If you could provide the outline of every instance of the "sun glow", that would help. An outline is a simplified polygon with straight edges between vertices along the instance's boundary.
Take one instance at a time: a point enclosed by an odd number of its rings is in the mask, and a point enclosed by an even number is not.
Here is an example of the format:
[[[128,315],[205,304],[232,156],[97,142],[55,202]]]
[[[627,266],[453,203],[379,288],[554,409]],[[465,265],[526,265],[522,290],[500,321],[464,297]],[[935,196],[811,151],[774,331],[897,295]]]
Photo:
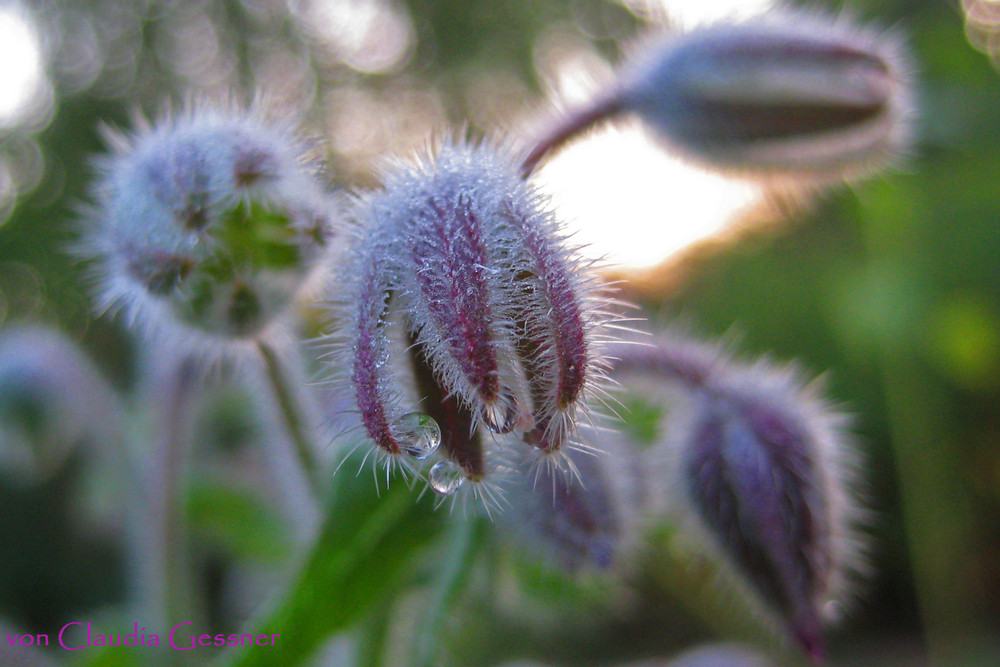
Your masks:
[[[0,14],[0,83],[0,126],[9,126],[17,124],[30,105],[44,81],[41,51],[37,37],[26,20],[16,12],[9,9],[1,9]]]
[[[658,265],[696,242],[725,231],[743,213],[759,205],[763,194],[758,186],[705,172],[667,153],[635,123],[603,127],[559,151],[542,167],[537,179],[580,244],[586,245],[584,252],[601,257],[613,265],[638,268]],[[625,4],[648,13],[666,13],[674,25],[689,26],[730,16],[741,17],[767,9],[768,0],[745,2],[738,0],[688,0],[623,0]],[[551,79],[557,97],[572,106],[581,104],[594,93],[594,68],[580,66],[590,54],[577,54],[552,64]]]
[[[604,257],[609,263],[633,267],[651,267],[695,242],[724,230],[738,213],[756,204],[761,196],[759,190],[751,184],[735,182],[693,168],[659,149],[638,126],[608,129],[576,143],[559,153],[540,173],[542,187],[552,198],[555,207],[574,233],[574,240],[587,246],[585,253]]]

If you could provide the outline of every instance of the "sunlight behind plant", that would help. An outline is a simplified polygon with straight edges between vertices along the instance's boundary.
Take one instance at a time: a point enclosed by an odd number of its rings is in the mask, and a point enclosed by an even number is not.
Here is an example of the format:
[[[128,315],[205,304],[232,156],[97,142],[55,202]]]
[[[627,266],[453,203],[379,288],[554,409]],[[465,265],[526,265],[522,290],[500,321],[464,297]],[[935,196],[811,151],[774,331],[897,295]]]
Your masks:
[[[759,204],[763,194],[758,186],[745,182],[737,182],[701,170],[660,149],[637,125],[603,128],[560,152],[541,170],[538,178],[577,240],[612,265],[638,268],[655,266],[698,241],[725,231],[740,215]],[[744,17],[763,11],[773,4],[770,0],[739,1],[735,0],[690,0],[683,2],[656,0],[625,0],[624,4],[637,11],[657,16],[666,12],[671,24],[687,27],[728,17]],[[554,83],[560,97],[576,105],[593,93],[594,66],[581,61],[594,59],[578,53],[555,64]]]
[[[26,19],[15,10],[5,8],[0,11],[0,62],[4,63],[0,69],[0,127],[10,127],[18,124],[30,107],[32,102],[44,80],[41,52],[37,37]]]

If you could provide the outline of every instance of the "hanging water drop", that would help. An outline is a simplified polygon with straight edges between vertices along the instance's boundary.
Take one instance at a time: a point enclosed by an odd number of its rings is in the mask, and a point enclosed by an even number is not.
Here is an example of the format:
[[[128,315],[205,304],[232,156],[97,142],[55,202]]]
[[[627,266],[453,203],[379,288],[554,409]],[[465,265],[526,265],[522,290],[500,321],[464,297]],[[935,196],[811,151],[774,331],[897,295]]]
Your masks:
[[[483,420],[490,431],[500,434],[508,433],[514,429],[519,419],[519,406],[515,397],[509,391],[503,391],[495,401],[485,405],[482,411]]]
[[[448,496],[454,494],[463,484],[467,476],[464,470],[457,464],[451,461],[443,460],[434,465],[430,470],[428,479],[430,487],[437,493],[444,496]]]
[[[426,414],[418,412],[411,412],[399,417],[393,424],[393,431],[402,451],[414,458],[420,460],[427,458],[437,449],[441,442],[441,431],[439,426],[433,418]]]

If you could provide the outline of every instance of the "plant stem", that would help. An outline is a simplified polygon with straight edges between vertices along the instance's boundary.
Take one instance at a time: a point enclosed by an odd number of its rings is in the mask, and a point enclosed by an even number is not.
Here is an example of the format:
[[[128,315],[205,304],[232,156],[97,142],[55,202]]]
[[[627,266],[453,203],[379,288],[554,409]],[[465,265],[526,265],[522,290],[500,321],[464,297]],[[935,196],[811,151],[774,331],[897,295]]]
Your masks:
[[[165,377],[158,378],[152,387],[154,393],[150,396],[160,408],[156,415],[157,436],[152,456],[147,457],[145,471],[136,481],[141,485],[136,496],[146,499],[142,515],[135,517],[138,521],[135,544],[140,568],[138,599],[149,600],[149,606],[143,612],[151,615],[147,621],[151,627],[169,627],[180,621],[198,622],[190,573],[185,510],[184,481],[191,450],[189,433],[191,405],[195,397],[196,361],[184,357],[164,371]],[[173,655],[167,662],[180,665],[185,662],[184,655]]]
[[[442,632],[443,621],[447,610],[462,586],[471,563],[479,522],[475,520],[463,520],[454,521],[448,531],[446,541],[446,558],[432,584],[427,607],[418,631],[412,664],[416,667],[432,667],[437,663],[435,659]]]
[[[316,491],[317,479],[317,466],[311,442],[307,436],[303,418],[298,408],[291,388],[288,383],[277,354],[266,342],[258,341],[257,346],[265,364],[266,376],[275,397],[281,418],[293,446],[302,469],[312,488]]]
[[[603,98],[582,109],[570,114],[555,125],[537,142],[532,150],[525,159],[521,167],[521,174],[526,180],[546,157],[570,140],[601,121],[617,116],[625,110],[624,103],[620,96],[615,94]]]

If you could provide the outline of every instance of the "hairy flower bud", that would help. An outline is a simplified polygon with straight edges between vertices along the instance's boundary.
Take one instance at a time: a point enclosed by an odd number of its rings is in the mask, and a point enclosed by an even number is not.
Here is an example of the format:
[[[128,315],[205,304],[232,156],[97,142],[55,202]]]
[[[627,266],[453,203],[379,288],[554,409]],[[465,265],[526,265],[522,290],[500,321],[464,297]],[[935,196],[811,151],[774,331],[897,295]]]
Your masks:
[[[352,363],[351,382],[365,431],[384,454],[408,453],[408,439],[401,438],[397,420],[414,409],[405,405],[410,394],[420,401],[420,411],[440,429],[441,460],[431,469],[429,482],[440,494],[451,494],[466,482],[484,482],[490,467],[481,430],[492,432],[491,442],[503,434],[516,433],[545,453],[554,455],[569,439],[575,414],[587,389],[602,372],[590,331],[607,319],[595,306],[594,282],[562,240],[557,225],[531,188],[519,177],[509,155],[485,146],[444,144],[433,157],[419,164],[399,164],[383,173],[384,189],[361,198],[356,205],[357,239],[346,249],[351,269],[343,273],[343,317]],[[399,312],[411,369],[401,369],[392,362],[389,324]]]
[[[653,346],[623,350],[615,378],[627,383],[627,373],[655,374],[668,383],[685,387],[686,399],[670,411],[662,445],[665,451],[664,470],[673,510],[689,536],[693,537],[757,600],[783,620],[791,635],[810,655],[822,654],[821,629],[828,605],[842,597],[851,572],[859,569],[860,544],[853,530],[860,517],[853,494],[852,464],[844,444],[843,419],[816,396],[815,386],[803,387],[794,370],[781,370],[763,362],[749,366],[734,363],[719,352],[712,356],[705,347],[667,338]]]
[[[530,549],[542,557],[554,559],[556,565],[572,570],[620,568],[626,565],[638,546],[638,527],[645,509],[644,497],[647,481],[642,473],[642,461],[631,444],[606,432],[601,440],[602,453],[573,452],[568,455],[576,474],[572,476],[562,475],[550,467],[538,467],[535,474],[513,479],[507,486],[511,510],[503,514],[502,521]]]
[[[911,105],[907,68],[896,36],[809,14],[776,12],[738,23],[719,23],[692,30],[685,34],[652,40],[626,68],[616,88],[570,118],[539,143],[526,164],[528,172],[548,151],[596,122],[622,113],[636,113],[670,148],[704,166],[756,177],[820,181],[855,175],[887,164],[906,146]]]
[[[286,129],[266,124],[251,115],[196,110],[178,118],[166,120],[131,139],[115,135],[109,137],[115,152],[100,163],[102,174],[94,188],[94,202],[78,253],[94,259],[101,307],[123,307],[129,320],[140,319],[145,326],[172,325],[174,330],[199,331],[202,340],[254,338],[281,315],[319,268],[332,236],[331,202],[311,175],[300,166],[301,149]]]

